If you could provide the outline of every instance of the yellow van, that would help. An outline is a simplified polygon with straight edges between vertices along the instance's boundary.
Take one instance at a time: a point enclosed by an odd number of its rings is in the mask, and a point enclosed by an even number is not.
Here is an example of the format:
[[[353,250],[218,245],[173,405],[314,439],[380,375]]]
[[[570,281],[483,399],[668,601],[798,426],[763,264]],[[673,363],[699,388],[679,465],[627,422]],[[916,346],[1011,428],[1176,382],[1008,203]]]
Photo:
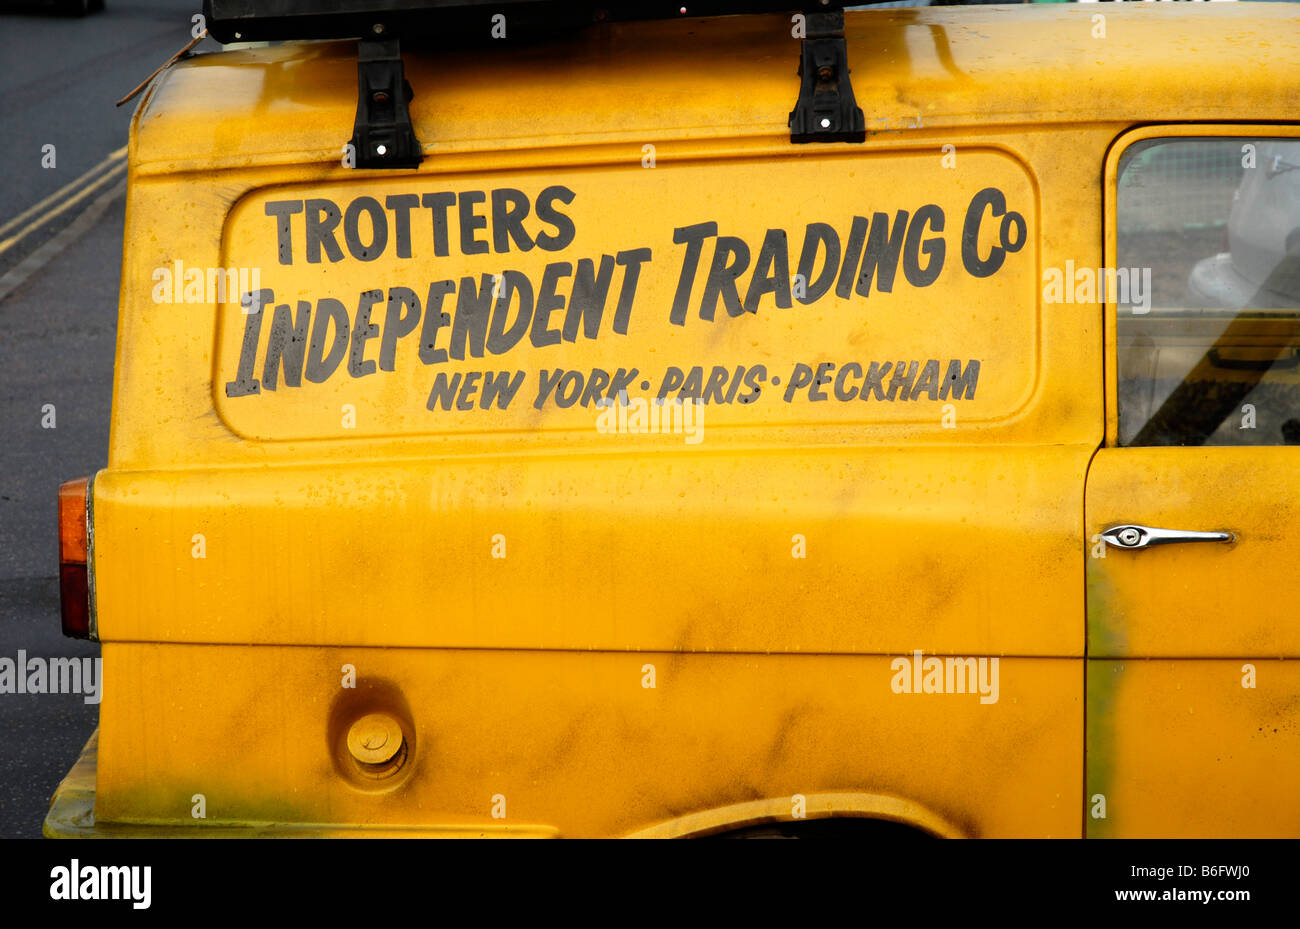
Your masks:
[[[1300,836],[1300,446],[1300,23],[1284,3],[902,9],[605,23],[556,40],[514,46],[485,35],[454,48],[343,41],[289,42],[190,57],[161,74],[134,114],[110,452],[106,468],[61,490],[64,627],[102,643],[105,683],[98,731],[52,801],[46,835],[385,834],[444,836],[682,836],[891,828],[944,837]]]

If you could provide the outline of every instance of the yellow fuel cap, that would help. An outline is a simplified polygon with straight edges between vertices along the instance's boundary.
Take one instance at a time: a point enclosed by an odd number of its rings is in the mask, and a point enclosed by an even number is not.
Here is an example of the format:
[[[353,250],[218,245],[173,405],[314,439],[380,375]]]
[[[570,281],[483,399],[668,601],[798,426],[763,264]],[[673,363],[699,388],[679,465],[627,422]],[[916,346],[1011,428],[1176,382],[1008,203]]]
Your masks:
[[[350,728],[347,738],[347,746],[350,753],[357,762],[369,765],[385,764],[395,757],[403,745],[404,737],[400,725],[394,718],[384,713],[372,713],[359,718]]]

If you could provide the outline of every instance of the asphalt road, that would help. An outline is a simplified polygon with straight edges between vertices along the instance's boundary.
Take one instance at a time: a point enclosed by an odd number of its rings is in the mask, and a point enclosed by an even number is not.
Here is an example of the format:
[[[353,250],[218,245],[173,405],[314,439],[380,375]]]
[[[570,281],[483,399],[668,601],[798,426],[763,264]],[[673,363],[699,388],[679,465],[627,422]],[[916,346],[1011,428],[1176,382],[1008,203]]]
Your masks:
[[[117,109],[113,104],[191,40],[191,17],[200,4],[183,0],[107,0],[107,10],[81,19],[61,18],[42,11],[0,7],[0,546],[0,659],[74,657],[97,656],[99,647],[60,636],[56,492],[60,481],[90,474],[107,462],[124,203],[120,162],[105,161],[125,145],[134,101]],[[98,707],[80,694],[0,694],[0,837],[39,836],[50,796],[98,722]],[[97,165],[102,172],[83,179]]]

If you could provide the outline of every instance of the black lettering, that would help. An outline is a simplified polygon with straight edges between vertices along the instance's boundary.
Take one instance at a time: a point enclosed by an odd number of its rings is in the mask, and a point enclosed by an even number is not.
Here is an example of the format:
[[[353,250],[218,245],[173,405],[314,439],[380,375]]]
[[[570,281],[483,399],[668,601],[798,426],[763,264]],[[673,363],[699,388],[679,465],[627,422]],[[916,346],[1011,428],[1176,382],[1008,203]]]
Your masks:
[[[445,411],[450,411],[454,402],[462,375],[457,373],[448,378],[447,372],[441,370],[435,378],[426,406],[431,412],[438,405]]]
[[[610,256],[603,254],[598,275],[592,259],[579,259],[563,328],[563,339],[570,342],[576,341],[579,322],[581,320],[585,337],[592,340],[597,337],[612,277],[615,260]]]
[[[715,366],[712,370],[702,392],[702,399],[705,404],[716,403],[720,404],[724,402],[723,390],[730,376],[728,369],[721,366]]]
[[[442,311],[442,305],[447,294],[454,292],[455,284],[451,279],[431,283],[427,297],[423,323],[420,336],[419,356],[422,363],[427,364],[443,363],[447,361],[447,354],[445,350],[436,348],[436,341],[439,330],[452,324],[450,315]]]
[[[492,230],[495,251],[499,253],[509,252],[509,240],[513,239],[515,246],[521,251],[526,252],[534,248],[534,242],[524,228],[523,221],[530,213],[530,201],[520,190],[509,188],[502,188],[491,191],[493,223]]]
[[[614,333],[626,335],[628,323],[635,296],[641,265],[651,260],[651,249],[646,247],[618,252],[616,258],[617,264],[626,267],[615,312],[613,327]]]
[[[534,402],[535,409],[542,409],[547,398],[558,382],[563,372],[559,369],[554,369],[551,373],[544,370],[539,370],[539,383],[538,394]]]
[[[263,370],[262,385],[268,390],[276,390],[278,382],[278,373],[282,360],[286,387],[301,387],[301,382],[312,306],[309,301],[302,300],[297,302],[297,316],[294,320],[286,303],[276,306],[269,335]]]
[[[717,235],[718,227],[716,222],[705,222],[683,227],[679,227],[674,230],[673,239],[674,243],[687,245],[670,315],[670,323],[676,325],[684,325],[691,293],[697,271],[704,240]]]
[[[873,274],[875,276],[877,288],[880,292],[891,292],[903,246],[909,211],[898,210],[891,230],[887,214],[880,212],[874,213],[871,222],[870,232],[856,288],[858,295],[869,296]]]
[[[265,204],[266,215],[277,217],[277,246],[279,263],[283,265],[292,265],[291,215],[304,211],[304,200],[284,200],[282,201],[270,201]]]
[[[492,354],[502,354],[514,347],[526,333],[533,315],[534,301],[532,285],[526,275],[516,270],[503,271],[501,287],[493,310],[486,346]],[[510,328],[505,327],[513,297],[517,292],[519,296],[519,312]]]
[[[834,369],[835,364],[827,362],[819,364],[809,391],[809,400],[815,402],[829,400],[829,396],[820,389],[831,382],[830,371]]]
[[[305,376],[311,383],[323,383],[333,374],[344,357],[349,339],[350,323],[346,309],[340,301],[330,298],[322,298],[317,304],[314,324],[306,361]],[[327,356],[325,352],[326,332],[333,321],[333,339]]]
[[[367,290],[361,294],[357,312],[351,335],[351,348],[348,364],[349,374],[355,378],[375,373],[377,364],[373,361],[364,360],[366,342],[378,336],[379,326],[369,322],[374,305],[384,300],[383,290]]]
[[[894,374],[890,381],[887,396],[888,401],[894,401],[901,388],[901,394],[900,399],[905,401],[909,399],[909,393],[918,371],[918,365],[917,361],[911,361],[905,370],[904,366],[905,362],[899,361],[894,367]]]
[[[937,279],[945,260],[946,244],[941,235],[927,240],[923,247],[921,243],[927,223],[936,232],[940,233],[944,231],[945,217],[943,210],[935,204],[927,204],[918,209],[914,215],[909,226],[903,259],[904,274],[908,282],[915,287],[927,287]],[[925,267],[921,267],[919,257],[922,253],[929,259]]]
[[[840,245],[838,235],[832,227],[823,223],[810,223],[806,229],[805,238],[798,269],[798,275],[802,278],[804,286],[804,296],[798,298],[802,304],[811,304],[822,296],[830,289],[840,262]],[[826,251],[826,257],[821,271],[814,281],[812,274],[818,250],[824,244]]]
[[[322,246],[331,263],[343,260],[343,253],[335,238],[334,231],[340,222],[342,215],[337,205],[326,199],[310,199],[305,201],[306,256],[309,263],[321,263],[321,254]]]
[[[737,317],[746,311],[739,296],[736,281],[749,265],[750,252],[745,242],[738,237],[720,236],[716,241],[713,259],[705,285],[699,312],[700,319],[713,320],[719,296],[730,317]]]
[[[813,379],[813,369],[804,363],[797,363],[788,381],[784,395],[784,401],[788,403],[792,401],[795,394],[798,390],[811,384]]]
[[[481,392],[480,407],[484,409],[489,409],[494,401],[499,409],[506,409],[512,401],[525,377],[525,371],[519,370],[512,375],[507,372],[485,373],[483,387]]]
[[[731,405],[736,395],[742,382],[745,371],[744,366],[737,366],[735,370],[726,394],[724,402]]]
[[[870,362],[859,397],[864,401],[873,398],[882,402],[885,398],[883,379],[893,367],[892,363],[887,362],[882,365],[876,362]]]
[[[466,411],[473,409],[474,404],[472,397],[478,382],[482,377],[482,372],[475,371],[466,374],[456,401],[456,409]]]
[[[663,381],[657,394],[657,399],[663,399],[671,392],[680,388],[684,382],[684,372],[679,368],[675,366],[670,366],[666,369]]]
[[[575,403],[581,394],[583,383],[583,376],[575,371],[570,370],[563,374],[555,391],[556,405],[562,408],[569,408]]]
[[[420,205],[420,199],[416,194],[389,195],[385,201],[385,206],[394,212],[394,227],[396,243],[396,257],[407,259],[412,257],[410,230],[410,211]]]
[[[561,330],[549,328],[550,318],[554,312],[565,307],[566,299],[556,293],[560,279],[572,276],[573,265],[568,262],[550,263],[545,267],[536,302],[530,334],[531,343],[537,347],[561,343]]]
[[[703,389],[703,369],[699,365],[691,368],[679,393],[678,400],[689,399],[699,399]]]
[[[1000,269],[1005,260],[1006,251],[999,245],[993,245],[987,259],[980,259],[978,252],[979,233],[985,209],[990,208],[993,217],[1002,216],[1006,210],[1005,197],[1000,190],[990,187],[981,190],[973,198],[968,208],[963,226],[962,243],[962,261],[968,273],[977,278],[989,277]]]
[[[247,299],[244,305],[252,310],[245,313],[245,322],[239,363],[235,380],[226,383],[225,388],[228,397],[236,397],[256,394],[260,393],[260,383],[253,375],[260,332],[265,307],[274,302],[274,291],[268,288],[260,289],[255,295],[246,295]]]
[[[394,287],[389,290],[385,321],[383,328],[379,358],[379,369],[387,371],[395,371],[395,353],[398,340],[411,333],[419,322],[421,309],[420,299],[415,292],[405,287]]]
[[[969,400],[974,398],[980,370],[980,360],[968,360],[964,373],[960,360],[951,360],[938,392],[939,399],[947,399],[951,390],[952,399],[964,399]]]
[[[790,283],[788,246],[786,232],[782,229],[767,229],[744,302],[745,312],[756,313],[763,294],[774,293],[776,307],[787,308],[792,306]]]
[[[842,298],[850,297],[861,258],[863,244],[868,228],[868,220],[864,217],[854,216],[836,288],[837,295]]]
[[[434,254],[438,257],[447,257],[449,253],[448,216],[450,208],[455,202],[456,198],[454,193],[449,192],[425,193],[421,199],[421,204],[430,209],[432,220],[432,231],[434,242]]]
[[[472,357],[483,357],[492,303],[493,278],[483,273],[477,291],[473,277],[461,277],[457,301],[456,312],[450,338],[449,354],[452,359],[464,360],[467,346]]]
[[[629,392],[632,383],[639,373],[639,369],[635,368],[628,370],[619,367],[611,379],[608,395],[611,399],[615,397],[621,392]]]
[[[844,382],[850,376],[856,379],[862,377],[862,368],[857,362],[849,362],[841,367],[836,376],[833,390],[837,400],[843,402],[850,401],[856,398],[860,389],[856,386],[846,388]]]
[[[386,248],[388,236],[387,216],[378,201],[371,197],[363,196],[355,199],[349,204],[344,219],[344,234],[349,253],[359,261],[372,261],[378,258]],[[362,245],[359,227],[359,219],[363,212],[369,215],[372,230],[371,243]]]
[[[548,251],[561,251],[571,244],[576,234],[575,226],[571,218],[555,209],[553,204],[556,200],[567,205],[575,199],[575,193],[564,186],[556,185],[544,189],[538,196],[536,203],[536,215],[540,220],[549,224],[555,228],[555,234],[541,233],[536,236],[536,246]]]
[[[910,399],[916,401],[922,392],[927,393],[930,400],[938,400],[937,394],[939,374],[939,367],[938,360],[926,360],[922,369],[920,377],[911,392]]]
[[[1024,245],[1027,239],[1027,226],[1023,216],[1017,212],[1011,211],[1005,214],[1000,225],[1000,242],[1007,252],[1014,253],[1019,251]],[[1015,239],[1011,239],[1009,228],[1018,229]]]
[[[602,369],[597,368],[592,370],[587,382],[580,401],[580,405],[585,408],[593,402],[603,398],[605,389],[609,384],[611,379],[608,373]]]
[[[744,379],[745,386],[749,388],[748,392],[737,397],[737,403],[748,404],[757,400],[761,393],[761,384],[766,381],[767,375],[766,367],[762,365],[756,365],[746,371]]]
[[[482,191],[469,191],[459,193],[458,204],[460,243],[461,250],[464,255],[485,254],[489,252],[488,242],[475,238],[475,232],[487,229],[488,221],[487,216],[480,216],[474,212],[474,205],[486,203],[486,194]]]

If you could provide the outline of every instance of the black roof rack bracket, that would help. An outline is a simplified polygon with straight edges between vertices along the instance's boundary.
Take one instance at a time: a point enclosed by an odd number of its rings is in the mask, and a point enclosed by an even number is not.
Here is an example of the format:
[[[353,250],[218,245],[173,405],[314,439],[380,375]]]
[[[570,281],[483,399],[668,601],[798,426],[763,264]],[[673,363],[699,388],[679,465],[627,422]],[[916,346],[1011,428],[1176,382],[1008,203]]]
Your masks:
[[[866,135],[863,111],[857,106],[849,75],[843,11],[807,12],[799,70],[801,86],[797,102],[789,117],[791,143],[864,142]]]
[[[417,168],[422,158],[422,148],[414,132],[408,108],[413,93],[409,83],[405,80],[399,40],[395,39],[362,39],[358,41],[358,102],[352,140],[356,168]]]

